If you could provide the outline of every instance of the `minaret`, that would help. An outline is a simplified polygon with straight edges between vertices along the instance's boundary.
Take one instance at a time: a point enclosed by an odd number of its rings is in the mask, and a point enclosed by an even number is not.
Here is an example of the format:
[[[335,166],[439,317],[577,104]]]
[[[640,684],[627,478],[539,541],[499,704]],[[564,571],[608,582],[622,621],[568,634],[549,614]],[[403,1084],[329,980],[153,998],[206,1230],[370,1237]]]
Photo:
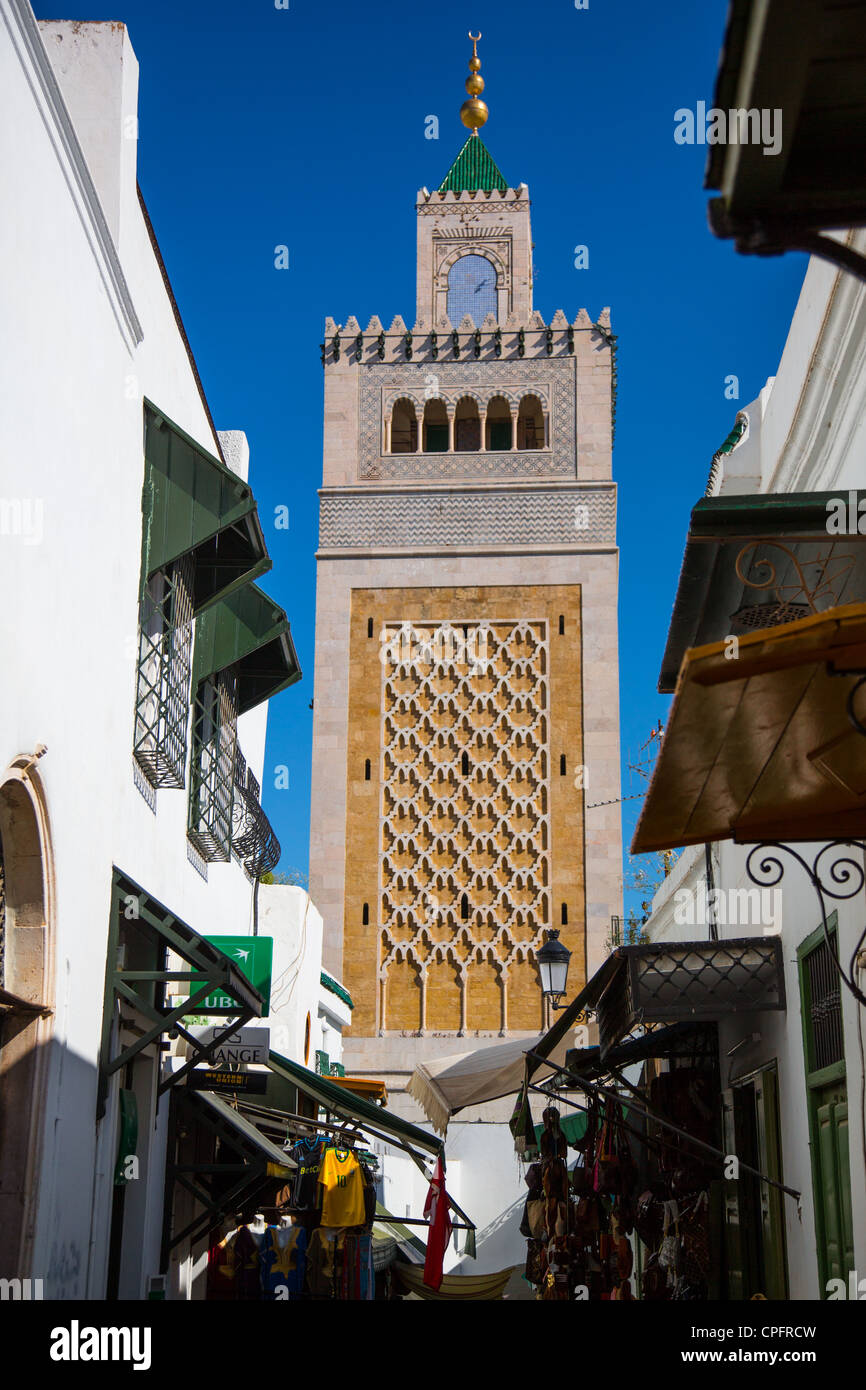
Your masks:
[[[436,192],[421,189],[417,199],[417,303],[415,321],[326,322],[324,468],[320,497],[310,890],[324,917],[326,968],[344,981],[356,1005],[345,1055],[350,1069],[383,1075],[398,1093],[417,1060],[473,1048],[480,1039],[534,1033],[546,1024],[534,955],[552,927],[572,952],[570,989],[603,959],[612,914],[621,913],[621,849],[619,807],[619,788],[616,499],[611,473],[614,342],[606,309],[594,324],[583,309],[571,321],[559,310],[548,323],[533,309],[530,205],[527,185],[509,186],[478,133],[488,118],[475,34],[461,118],[471,132]]]

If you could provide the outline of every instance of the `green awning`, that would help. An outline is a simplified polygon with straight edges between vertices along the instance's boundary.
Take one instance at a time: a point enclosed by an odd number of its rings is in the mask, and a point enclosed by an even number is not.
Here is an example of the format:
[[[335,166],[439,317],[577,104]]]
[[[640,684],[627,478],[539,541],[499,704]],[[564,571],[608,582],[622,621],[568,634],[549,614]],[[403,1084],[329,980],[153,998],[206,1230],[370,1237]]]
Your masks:
[[[142,506],[144,516],[141,590],[153,574],[191,552],[195,558],[193,589],[194,608],[198,612],[271,568],[252,490],[249,485],[199,445],[149,402],[145,402],[145,475]]]
[[[857,530],[861,502],[866,513],[866,490],[803,493],[730,495],[701,499],[692,510],[679,583],[658,683],[660,693],[673,693],[686,650],[763,628],[775,627],[837,606],[866,600],[866,537]],[[844,530],[835,529],[841,507]]]
[[[566,1139],[570,1145],[583,1138],[587,1127],[587,1115],[585,1111],[581,1111],[560,1116],[560,1128]],[[540,1146],[541,1138],[544,1128],[543,1124],[534,1125],[536,1147]],[[555,1106],[555,1101],[551,1099],[551,1104]]]
[[[330,1112],[348,1121],[357,1121],[365,1130],[369,1129],[387,1142],[389,1138],[405,1147],[418,1148],[437,1156],[444,1149],[443,1141],[409,1122],[360,1097],[333,1084],[326,1078],[271,1051],[268,1064],[271,1070],[296,1084],[301,1090]]]
[[[300,680],[301,673],[286,613],[254,584],[246,584],[211,606],[197,617],[193,663],[193,688],[197,689],[199,682],[232,666],[236,667],[238,690],[238,713],[242,714]]]

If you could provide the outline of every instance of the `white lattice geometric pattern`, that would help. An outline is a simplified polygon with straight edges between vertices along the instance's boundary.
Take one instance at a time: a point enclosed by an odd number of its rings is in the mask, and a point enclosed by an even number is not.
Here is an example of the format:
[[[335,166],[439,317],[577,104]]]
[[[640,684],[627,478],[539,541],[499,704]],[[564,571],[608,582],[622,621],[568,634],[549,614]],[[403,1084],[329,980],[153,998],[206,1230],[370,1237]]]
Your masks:
[[[424,988],[427,969],[435,962],[450,961],[461,984],[461,1029],[472,1026],[472,969],[492,963],[498,972],[503,1003],[503,1027],[507,1026],[508,969],[514,962],[532,960],[550,922],[549,713],[547,622],[530,620],[471,622],[387,622],[381,634],[383,699],[379,933],[380,946],[381,1026],[387,1028],[388,969],[396,962],[411,962],[420,974],[423,1030],[437,1027],[436,1017],[425,1017]]]

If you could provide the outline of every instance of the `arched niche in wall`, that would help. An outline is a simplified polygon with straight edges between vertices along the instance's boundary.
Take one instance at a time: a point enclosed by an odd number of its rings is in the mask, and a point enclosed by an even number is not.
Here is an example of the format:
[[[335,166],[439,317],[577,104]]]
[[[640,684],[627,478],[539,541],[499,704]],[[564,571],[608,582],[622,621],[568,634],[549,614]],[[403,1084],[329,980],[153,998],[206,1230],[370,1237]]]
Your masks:
[[[54,955],[52,920],[53,876],[47,808],[42,784],[31,755],[16,759],[0,777],[0,1003],[0,1184],[0,1277],[31,1277],[31,1247],[37,1200],[48,1047],[52,1031]]]

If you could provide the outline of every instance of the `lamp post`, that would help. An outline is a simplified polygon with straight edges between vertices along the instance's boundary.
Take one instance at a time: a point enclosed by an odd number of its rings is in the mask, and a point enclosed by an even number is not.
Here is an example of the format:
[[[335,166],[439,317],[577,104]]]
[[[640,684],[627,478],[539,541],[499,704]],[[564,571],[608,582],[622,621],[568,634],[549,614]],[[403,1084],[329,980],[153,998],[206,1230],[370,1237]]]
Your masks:
[[[566,1006],[560,1003],[566,992],[567,979],[571,953],[559,939],[559,930],[549,930],[546,942],[538,951],[536,957],[540,973],[543,996],[549,999],[551,1007],[554,1011]]]

